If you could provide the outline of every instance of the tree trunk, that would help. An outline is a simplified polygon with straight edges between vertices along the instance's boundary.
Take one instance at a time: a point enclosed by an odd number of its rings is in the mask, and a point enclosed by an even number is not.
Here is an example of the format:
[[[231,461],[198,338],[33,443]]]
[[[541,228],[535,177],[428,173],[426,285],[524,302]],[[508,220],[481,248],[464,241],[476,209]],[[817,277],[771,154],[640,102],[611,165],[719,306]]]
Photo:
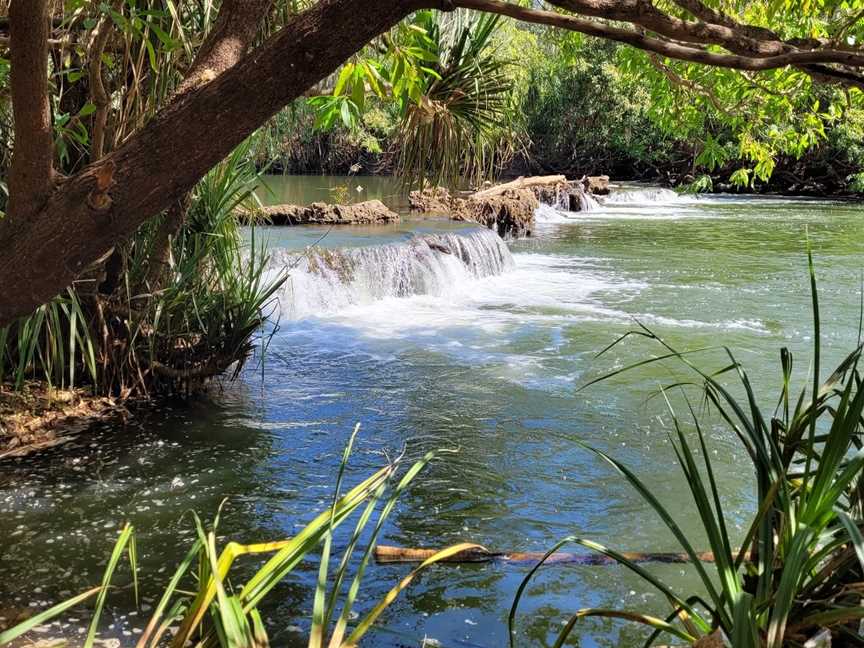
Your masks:
[[[10,4],[11,72],[11,89],[16,142],[9,178],[8,218],[23,220],[34,216],[48,195],[53,175],[53,136],[48,91],[48,41],[49,26],[47,12],[47,0],[15,0]]]
[[[343,61],[425,3],[418,0],[322,0],[229,70],[203,85],[181,95],[121,147],[73,177],[58,182],[45,204],[28,219],[12,214],[0,221],[0,278],[0,325],[6,324],[55,296],[89,265],[135,231],[140,224],[164,210],[194,186],[200,178],[261,125],[314,84],[334,72]]]

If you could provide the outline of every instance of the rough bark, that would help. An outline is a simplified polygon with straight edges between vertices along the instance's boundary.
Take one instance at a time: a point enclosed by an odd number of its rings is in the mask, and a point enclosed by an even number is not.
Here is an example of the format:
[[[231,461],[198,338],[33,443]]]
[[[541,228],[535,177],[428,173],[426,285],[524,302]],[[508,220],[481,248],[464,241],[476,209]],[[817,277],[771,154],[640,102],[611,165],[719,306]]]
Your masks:
[[[261,22],[274,0],[224,0],[222,4],[215,24],[197,53],[193,62],[177,92],[182,93],[206,83],[235,65],[247,52],[254,40]]]
[[[14,46],[11,52],[11,90],[16,143],[9,178],[9,219],[26,220],[36,215],[51,189],[53,171],[53,144],[48,90],[48,43],[49,26],[47,12],[47,0],[14,0],[10,7],[10,37]]]
[[[175,96],[188,92],[208,82],[237,64],[248,51],[256,37],[259,25],[272,4],[272,0],[224,0],[215,24],[197,53],[184,79],[175,91]],[[191,200],[191,194],[187,192],[169,208],[156,233],[153,251],[148,263],[147,283],[151,291],[160,290],[170,264],[172,244],[184,223]]]
[[[0,248],[7,252],[0,259],[0,326],[53,297],[84,268],[130,234],[143,222],[164,210],[264,122],[308,88],[335,71],[340,64],[368,42],[423,5],[416,0],[324,0],[302,14],[256,50],[216,78],[178,98],[117,150],[57,185],[37,217],[26,221],[13,217],[0,220]]]

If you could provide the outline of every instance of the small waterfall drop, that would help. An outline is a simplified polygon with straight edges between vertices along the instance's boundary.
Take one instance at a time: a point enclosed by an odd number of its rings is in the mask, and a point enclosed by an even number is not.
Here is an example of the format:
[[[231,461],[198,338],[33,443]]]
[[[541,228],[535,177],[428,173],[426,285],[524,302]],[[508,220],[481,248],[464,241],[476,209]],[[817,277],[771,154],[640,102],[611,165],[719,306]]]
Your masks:
[[[592,195],[586,191],[579,192],[580,211],[585,212],[589,212],[597,209],[601,206]]]
[[[515,265],[510,251],[502,239],[489,229],[478,229],[455,233],[429,234],[416,235],[403,243],[341,249],[314,249],[302,255],[294,251],[276,249],[271,252],[270,269],[276,273],[289,267],[289,278],[279,292],[281,316],[294,319],[336,312],[347,307],[371,303],[388,298],[421,295],[445,296],[471,280],[501,274]]]
[[[564,185],[560,185],[556,188],[554,198],[552,202],[548,204],[556,210],[569,211],[570,207],[570,189],[565,183]]]
[[[602,205],[648,204],[669,203],[684,202],[688,200],[671,189],[654,187],[655,188],[635,189],[627,189],[619,191],[614,191],[610,194],[602,199]]]

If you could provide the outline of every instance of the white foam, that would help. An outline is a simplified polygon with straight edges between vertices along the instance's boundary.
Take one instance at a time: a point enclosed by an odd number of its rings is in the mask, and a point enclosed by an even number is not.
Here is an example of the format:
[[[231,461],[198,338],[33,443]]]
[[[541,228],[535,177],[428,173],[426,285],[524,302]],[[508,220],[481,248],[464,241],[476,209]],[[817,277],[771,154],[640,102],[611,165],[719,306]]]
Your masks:
[[[279,294],[280,314],[282,318],[295,319],[341,312],[351,307],[375,304],[388,300],[417,296],[445,297],[466,283],[484,277],[501,274],[513,266],[513,259],[504,241],[490,230],[479,229],[458,233],[417,235],[404,243],[371,246],[350,249],[312,250],[303,255],[284,250],[275,250],[271,252],[270,271],[274,273],[290,268],[289,277]]]
[[[614,191],[607,196],[602,197],[598,200],[603,206],[614,205],[632,204],[641,205],[662,203],[669,204],[692,202],[692,198],[683,196],[670,189],[657,187],[637,189],[627,189],[619,191]]]
[[[535,222],[539,224],[556,224],[572,222],[575,220],[575,215],[571,212],[565,211],[544,203],[541,203],[535,211]]]

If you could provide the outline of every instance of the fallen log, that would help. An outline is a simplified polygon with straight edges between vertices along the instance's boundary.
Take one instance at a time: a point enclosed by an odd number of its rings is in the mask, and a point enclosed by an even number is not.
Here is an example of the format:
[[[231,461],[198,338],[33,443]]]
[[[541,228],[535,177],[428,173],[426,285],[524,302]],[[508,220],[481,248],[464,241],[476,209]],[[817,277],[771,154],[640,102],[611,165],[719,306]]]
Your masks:
[[[455,563],[480,563],[497,561],[534,563],[538,562],[545,556],[545,552],[509,552],[491,551],[484,548],[472,548],[455,554],[440,562]],[[407,548],[383,545],[375,546],[375,560],[381,564],[406,563],[420,563],[436,554],[440,550],[425,548]],[[614,565],[619,563],[614,559],[602,554],[578,554],[563,552],[555,552],[547,559],[547,563],[583,565],[592,566]],[[677,564],[690,563],[690,558],[686,553],[660,552],[648,553],[644,552],[620,552],[623,557],[634,563],[658,563]],[[714,552],[700,552],[696,554],[700,562],[714,562]]]
[[[567,177],[562,175],[521,177],[513,181],[501,184],[476,192],[472,197],[476,199],[482,199],[500,195],[509,190],[514,190],[532,188],[539,186],[559,185],[567,183]]]

